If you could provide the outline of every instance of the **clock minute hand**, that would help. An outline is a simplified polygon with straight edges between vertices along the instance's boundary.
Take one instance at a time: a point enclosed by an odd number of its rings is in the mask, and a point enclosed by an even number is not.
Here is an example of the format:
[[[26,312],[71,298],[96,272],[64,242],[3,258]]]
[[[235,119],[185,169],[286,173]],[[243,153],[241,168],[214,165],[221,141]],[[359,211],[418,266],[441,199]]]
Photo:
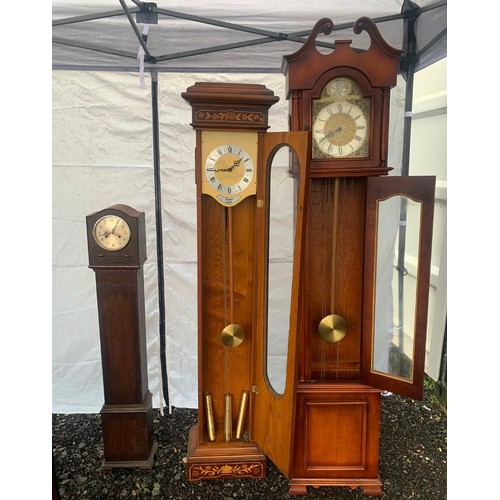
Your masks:
[[[327,135],[327,137],[331,137],[337,133],[342,131],[342,127],[337,127],[337,129],[329,131]]]
[[[240,164],[242,160],[242,158],[238,158],[237,160],[234,160],[233,165],[226,170],[230,172],[234,169],[234,168]]]
[[[207,171],[220,172],[231,172],[237,165],[238,167],[242,160],[242,158],[237,158],[239,159],[234,161],[232,166],[227,168],[223,168],[219,169],[211,168],[206,169]]]

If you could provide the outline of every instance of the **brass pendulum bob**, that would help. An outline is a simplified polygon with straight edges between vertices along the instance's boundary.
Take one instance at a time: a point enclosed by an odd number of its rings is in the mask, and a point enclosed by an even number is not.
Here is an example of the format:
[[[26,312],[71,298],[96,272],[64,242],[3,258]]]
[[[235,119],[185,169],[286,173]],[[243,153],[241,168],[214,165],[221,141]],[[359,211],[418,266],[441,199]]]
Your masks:
[[[229,348],[236,347],[240,345],[244,339],[245,334],[244,330],[240,325],[236,324],[230,324],[223,329],[221,333],[221,340],[224,346]]]
[[[333,314],[324,317],[321,321],[318,327],[318,333],[321,338],[325,341],[329,343],[335,343],[343,339],[347,332],[347,324],[344,318],[339,315]]]

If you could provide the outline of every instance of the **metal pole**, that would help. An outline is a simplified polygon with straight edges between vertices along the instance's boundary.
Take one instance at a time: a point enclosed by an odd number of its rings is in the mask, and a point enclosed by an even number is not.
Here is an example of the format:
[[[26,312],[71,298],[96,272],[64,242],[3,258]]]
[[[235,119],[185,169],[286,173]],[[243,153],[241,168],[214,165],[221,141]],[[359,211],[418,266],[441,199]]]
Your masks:
[[[409,15],[405,17],[404,30],[405,36],[406,54],[404,62],[404,74],[406,82],[403,141],[401,176],[409,176],[410,148],[414,77],[416,62],[416,45],[415,24],[419,14],[415,5],[411,1],[407,1],[403,6],[403,12],[407,11]],[[398,273],[398,303],[399,339],[399,361],[400,365],[398,368],[400,376],[405,373],[404,364],[404,298],[404,284],[407,273],[405,266],[406,234],[407,208],[407,199],[401,196],[399,234],[397,267]]]
[[[160,348],[161,370],[163,393],[166,407],[169,407],[168,382],[166,363],[166,344],[165,333],[166,329],[165,312],[164,281],[163,250],[162,225],[161,192],[160,165],[159,128],[158,105],[158,76],[156,68],[152,68],[151,71],[152,84],[151,88],[152,104],[153,145],[154,181],[156,229],[157,251],[158,285],[159,323]]]

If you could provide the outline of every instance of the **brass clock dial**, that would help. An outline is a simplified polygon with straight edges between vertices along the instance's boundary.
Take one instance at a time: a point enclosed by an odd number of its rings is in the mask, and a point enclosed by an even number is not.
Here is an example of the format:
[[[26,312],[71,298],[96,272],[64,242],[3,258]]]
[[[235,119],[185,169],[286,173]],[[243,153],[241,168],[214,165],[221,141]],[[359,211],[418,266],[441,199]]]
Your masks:
[[[102,248],[109,251],[117,251],[123,249],[129,243],[131,235],[131,231],[127,222],[119,216],[113,215],[107,215],[100,218],[95,224],[92,233],[95,242]]]
[[[351,80],[347,78],[336,78],[325,86],[320,99],[313,101],[313,158],[332,158],[367,157],[369,148],[369,124],[370,100],[361,96],[358,86]]]
[[[230,144],[226,144],[216,147],[208,156],[205,165],[205,173],[207,180],[217,191],[226,196],[236,196],[245,190],[251,183],[254,173],[255,168],[252,159],[247,151],[238,145]]]
[[[232,206],[238,203],[248,196],[256,193],[257,163],[257,133],[251,132],[217,131],[205,131],[203,135],[202,148],[202,171],[201,176],[202,192],[213,197],[224,206]]]

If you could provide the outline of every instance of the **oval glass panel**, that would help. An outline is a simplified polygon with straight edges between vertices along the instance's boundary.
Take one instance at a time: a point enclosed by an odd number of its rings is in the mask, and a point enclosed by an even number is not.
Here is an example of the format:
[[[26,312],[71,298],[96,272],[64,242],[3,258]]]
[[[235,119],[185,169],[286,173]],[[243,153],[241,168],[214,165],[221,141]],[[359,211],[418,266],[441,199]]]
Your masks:
[[[294,154],[293,150],[287,146],[283,146],[276,152],[268,169],[269,182],[268,201],[266,205],[268,209],[267,262],[267,328],[266,365],[267,377],[272,390],[282,395],[285,389],[289,330],[295,232],[295,205],[296,179],[290,175],[289,168],[290,157]]]

